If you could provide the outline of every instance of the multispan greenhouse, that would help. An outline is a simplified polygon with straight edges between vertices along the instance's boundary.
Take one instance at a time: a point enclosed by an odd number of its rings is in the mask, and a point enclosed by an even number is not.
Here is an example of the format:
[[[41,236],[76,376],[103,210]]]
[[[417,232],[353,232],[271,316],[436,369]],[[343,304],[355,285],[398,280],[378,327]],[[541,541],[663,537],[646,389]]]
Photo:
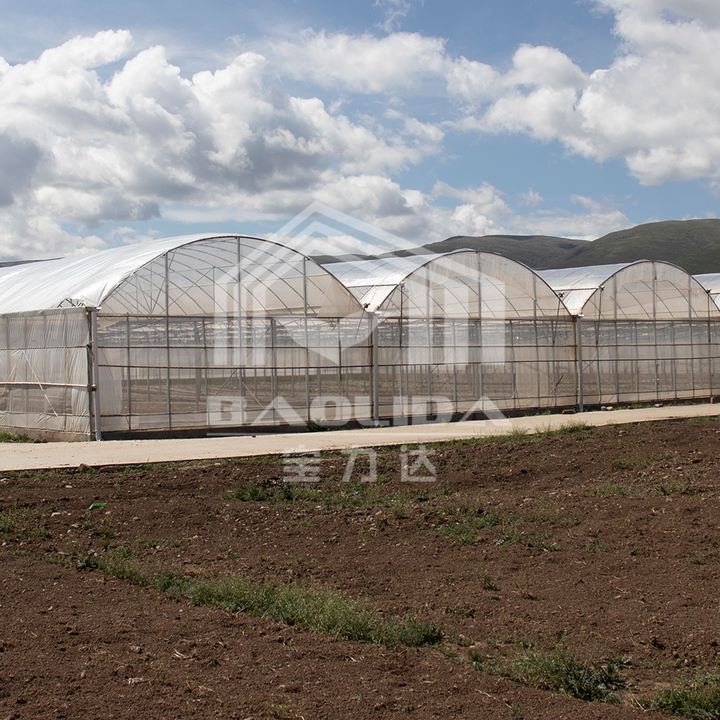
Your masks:
[[[429,419],[493,416],[500,412],[709,397],[720,389],[720,275],[692,277],[674,265],[653,261],[538,272],[500,255],[471,250],[322,264],[276,242],[234,235],[197,235],[111,249],[94,254],[0,268],[0,429],[46,437],[97,438],[159,433],[207,433],[252,432],[267,428],[423,422]]]

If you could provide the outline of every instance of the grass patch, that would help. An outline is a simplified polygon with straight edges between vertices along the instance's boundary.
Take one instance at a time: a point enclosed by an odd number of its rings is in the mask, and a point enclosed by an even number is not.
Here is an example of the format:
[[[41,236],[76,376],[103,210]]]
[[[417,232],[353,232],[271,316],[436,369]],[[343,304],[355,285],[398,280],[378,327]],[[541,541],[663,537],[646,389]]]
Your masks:
[[[470,661],[476,669],[504,676],[526,685],[568,695],[586,701],[617,702],[616,691],[626,686],[621,676],[622,661],[610,659],[599,662],[585,662],[560,648],[547,655],[533,649],[528,649],[508,664],[485,658],[479,653],[470,651]]]
[[[399,617],[385,617],[362,601],[347,597],[337,590],[313,586],[303,586],[291,583],[275,584],[257,581],[242,575],[234,575],[216,580],[198,579],[167,572],[152,573],[137,562],[133,548],[117,548],[101,556],[89,555],[77,562],[80,569],[98,569],[135,585],[154,587],[171,596],[187,598],[195,604],[221,607],[231,612],[241,612],[260,617],[268,617],[285,624],[349,640],[383,645],[387,647],[417,647],[439,644],[445,635],[437,625],[420,621],[411,616]]]
[[[433,511],[429,517],[430,522],[434,527],[436,534],[447,539],[454,544],[462,546],[472,545],[479,542],[488,542],[491,538],[484,536],[484,532],[496,528],[501,531],[494,540],[495,546],[506,547],[519,544],[544,551],[555,551],[560,548],[549,532],[535,529],[520,529],[518,523],[531,524],[543,523],[549,520],[547,516],[530,511],[521,514],[505,513],[491,509],[483,511],[482,509],[468,506],[462,506],[454,508],[444,508]]]
[[[662,496],[671,496],[677,494],[687,495],[691,496],[697,494],[697,490],[688,482],[684,482],[677,480],[670,480],[670,481],[659,486],[659,491]]]
[[[665,690],[653,699],[651,705],[652,709],[664,711],[693,720],[714,720],[720,717],[720,675],[706,673],[697,676],[681,687]]]
[[[271,504],[282,503],[290,503],[305,500],[318,500],[322,491],[319,486],[294,483],[288,483],[276,478],[271,478],[266,480],[249,482],[243,486],[230,490],[227,495],[228,499],[241,502],[266,502]]]
[[[36,441],[34,439],[24,435],[2,432],[4,433],[0,433],[0,442],[29,443],[33,443]]]
[[[388,507],[399,517],[403,517],[409,504],[426,502],[434,498],[448,495],[452,492],[447,484],[439,484],[417,490],[392,493],[383,490],[385,482],[369,483],[354,482],[342,483],[316,483],[310,484],[286,482],[277,478],[269,478],[265,480],[248,482],[243,486],[231,489],[226,495],[228,500],[242,502],[264,502],[270,504],[287,504],[299,502],[311,502],[323,505],[327,508],[369,508]]]
[[[433,623],[423,623],[412,617],[386,618],[360,601],[347,597],[337,590],[292,584],[276,584],[255,581],[239,574],[215,581],[201,581],[163,572],[156,577],[154,584],[164,592],[188,598],[195,604],[221,606],[232,612],[244,612],[255,616],[268,617],[291,626],[296,626],[349,640],[395,647],[399,646],[416,647],[438,644],[442,639],[444,633]]]
[[[506,517],[491,509],[484,512],[465,506],[449,510],[440,510],[435,513],[438,523],[435,530],[438,535],[447,539],[454,544],[462,546],[475,544],[478,540],[480,532],[486,529],[516,522],[516,517]]]
[[[13,536],[19,539],[26,539],[48,537],[49,533],[37,511],[30,508],[23,508],[13,507],[0,512],[0,533],[7,535]]]
[[[537,431],[530,436],[533,440],[542,440],[570,435],[588,433],[592,428],[584,422],[573,422],[555,429],[549,429]]]
[[[613,467],[619,470],[639,470],[644,469],[652,465],[655,461],[654,459],[646,458],[637,458],[615,457],[613,460]]]

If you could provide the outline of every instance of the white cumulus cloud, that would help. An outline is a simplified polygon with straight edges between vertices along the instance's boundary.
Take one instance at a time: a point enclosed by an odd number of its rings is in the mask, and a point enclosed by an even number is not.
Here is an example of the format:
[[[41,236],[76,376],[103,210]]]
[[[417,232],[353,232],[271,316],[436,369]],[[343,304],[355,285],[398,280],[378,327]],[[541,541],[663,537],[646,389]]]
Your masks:
[[[715,182],[720,176],[720,128],[716,117],[720,102],[720,67],[717,50],[720,45],[720,5],[714,0],[599,0],[598,4],[616,14],[615,32],[621,44],[613,64],[586,74],[563,53],[553,48],[523,46],[516,51],[511,68],[502,75],[463,59],[448,75],[448,90],[467,104],[468,112],[456,126],[472,132],[522,132],[543,141],[558,140],[570,150],[599,161],[612,157],[624,158],[631,173],[646,185],[675,180],[706,179]]]
[[[293,213],[316,196],[346,184],[345,204],[368,213],[393,212],[400,199],[389,202],[381,180],[439,150],[444,133],[433,125],[406,116],[400,128],[386,126],[372,118],[351,118],[312,94],[292,95],[275,82],[266,57],[255,52],[242,52],[224,67],[187,76],[167,58],[164,47],[134,50],[132,37],[125,31],[108,31],[89,37],[77,37],[25,64],[0,63],[0,159],[6,172],[0,182],[0,255],[5,258],[63,253],[103,244],[93,231],[105,222],[123,223],[159,217],[166,206],[208,208],[242,206],[255,213]],[[88,230],[74,235],[63,228],[73,222]],[[122,63],[112,76],[98,70],[117,62]],[[42,240],[31,236],[42,231]]]

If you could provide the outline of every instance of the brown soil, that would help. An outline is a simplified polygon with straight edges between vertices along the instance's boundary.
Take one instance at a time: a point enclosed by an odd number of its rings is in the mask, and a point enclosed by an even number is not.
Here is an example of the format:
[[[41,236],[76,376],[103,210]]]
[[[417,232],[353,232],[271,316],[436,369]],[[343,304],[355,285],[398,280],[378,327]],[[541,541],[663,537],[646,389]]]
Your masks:
[[[321,488],[316,497],[292,501],[231,499],[230,491],[250,485],[273,492],[286,473],[282,457],[131,468],[102,468],[6,474],[0,481],[0,511],[30,507],[35,514],[23,528],[0,532],[3,578],[0,599],[0,718],[384,718],[625,718],[654,715],[641,709],[654,694],[706,668],[716,668],[720,652],[720,437],[720,420],[587,429],[544,437],[512,438],[434,446],[435,483],[400,483],[400,450],[378,451],[379,484],[342,484],[347,458],[338,453],[320,456]],[[213,606],[198,605],[112,576],[94,566],[120,547],[143,567],[211,580],[236,572],[258,579],[335,587],[352,597],[362,597],[385,616],[410,614],[441,626],[446,638],[440,646],[395,649],[340,639]],[[469,660],[507,662],[530,646],[543,653],[560,648],[586,661],[621,657],[626,687],[619,692],[620,704],[589,703],[475,669]]]

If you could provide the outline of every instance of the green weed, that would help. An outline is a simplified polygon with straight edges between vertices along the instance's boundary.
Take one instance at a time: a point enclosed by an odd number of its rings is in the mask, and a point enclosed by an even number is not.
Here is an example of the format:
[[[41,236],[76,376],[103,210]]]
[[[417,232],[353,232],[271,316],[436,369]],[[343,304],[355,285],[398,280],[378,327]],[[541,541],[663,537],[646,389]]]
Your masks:
[[[697,676],[680,687],[666,690],[655,697],[651,703],[651,708],[664,711],[693,720],[715,720],[720,717],[720,675],[705,673]]]
[[[49,537],[49,533],[36,510],[27,507],[23,508],[13,507],[0,512],[0,533],[7,535],[14,536],[19,539],[27,539]]]
[[[32,443],[36,440],[25,435],[4,432],[0,434],[0,442],[4,442],[25,443]]]
[[[616,691],[624,687],[625,683],[621,676],[622,661],[609,659],[599,662],[585,662],[560,648],[549,654],[529,649],[507,664],[492,658],[485,658],[477,652],[470,651],[470,662],[478,669],[508,677],[523,684],[565,694],[586,701],[616,702]]]
[[[438,644],[442,639],[444,633],[433,623],[423,623],[412,617],[398,618],[386,618],[360,601],[348,598],[338,591],[319,587],[259,582],[240,575],[231,576],[214,581],[200,581],[168,573],[162,573],[155,578],[154,585],[166,593],[186,597],[196,604],[221,606],[231,611],[243,612],[256,616],[268,617],[291,626],[297,626],[350,640],[373,643],[391,647],[402,646],[415,647]]]
[[[383,490],[383,483],[367,483],[355,482],[328,484],[302,484],[285,482],[277,478],[270,478],[263,481],[247,483],[243,486],[232,489],[226,494],[227,500],[243,502],[264,502],[270,504],[287,504],[301,502],[311,502],[322,505],[330,509],[387,507],[392,510],[396,517],[405,517],[409,504],[426,502],[436,497],[449,495],[451,491],[447,484],[439,484],[412,491],[408,490],[392,493]]]
[[[152,573],[137,562],[135,549],[126,546],[116,548],[100,556],[90,553],[76,563],[80,569],[99,570],[136,585],[155,587],[168,595],[184,597],[199,605],[212,605],[222,607],[232,612],[242,612],[261,617],[268,617],[291,626],[296,626],[349,640],[378,644],[390,647],[416,647],[439,644],[445,635],[435,623],[422,622],[411,616],[399,617],[386,617],[369,607],[365,602],[347,597],[337,590],[320,587],[260,582],[242,575],[234,575],[216,580],[198,579],[167,572]]]
[[[697,490],[688,482],[684,482],[677,480],[671,480],[659,486],[659,490],[662,495],[667,496],[671,496],[677,494],[689,495],[691,496],[696,494]]]

